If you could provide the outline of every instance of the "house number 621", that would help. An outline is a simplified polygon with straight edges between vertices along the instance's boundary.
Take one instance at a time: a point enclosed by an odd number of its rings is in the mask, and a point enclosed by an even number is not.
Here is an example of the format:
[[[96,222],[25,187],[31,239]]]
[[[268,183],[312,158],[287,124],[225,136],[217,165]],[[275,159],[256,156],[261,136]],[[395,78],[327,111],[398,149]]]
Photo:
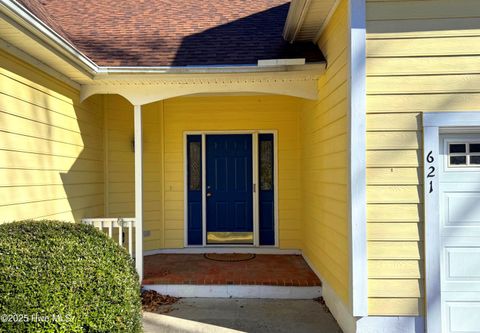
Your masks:
[[[428,167],[428,171],[427,178],[433,178],[436,176],[435,173],[435,167],[431,165]],[[426,161],[428,164],[432,164],[435,160],[433,156],[432,157],[433,152],[431,150],[426,157]],[[433,191],[433,180],[430,180],[429,183],[429,193],[432,193]]]

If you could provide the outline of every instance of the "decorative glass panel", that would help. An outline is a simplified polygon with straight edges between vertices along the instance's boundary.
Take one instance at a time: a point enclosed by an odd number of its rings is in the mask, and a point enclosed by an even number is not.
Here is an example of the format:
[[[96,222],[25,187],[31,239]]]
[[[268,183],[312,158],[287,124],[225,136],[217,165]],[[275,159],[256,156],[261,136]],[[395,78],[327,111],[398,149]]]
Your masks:
[[[197,191],[201,190],[201,142],[190,142],[189,145],[189,191]]]
[[[260,144],[260,190],[265,191],[269,191],[273,189],[273,141],[261,141]]]
[[[466,165],[466,156],[451,156],[450,159],[450,164],[453,165]]]
[[[480,144],[478,143],[473,143],[471,144],[470,145],[470,152],[473,153],[480,153]]]
[[[465,153],[466,151],[466,145],[464,144],[450,144],[449,147],[449,152],[452,153]]]

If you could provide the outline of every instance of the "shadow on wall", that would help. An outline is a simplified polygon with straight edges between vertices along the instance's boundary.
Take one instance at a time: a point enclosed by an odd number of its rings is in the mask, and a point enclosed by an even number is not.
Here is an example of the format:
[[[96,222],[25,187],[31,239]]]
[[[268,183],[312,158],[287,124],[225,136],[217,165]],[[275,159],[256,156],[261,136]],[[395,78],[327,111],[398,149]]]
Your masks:
[[[0,172],[2,180],[0,187],[1,200],[0,209],[2,222],[23,219],[60,219],[69,221],[78,220],[85,215],[96,215],[103,211],[103,173],[102,121],[102,116],[97,97],[91,102],[81,105],[78,100],[78,92],[67,86],[53,80],[31,67],[5,55],[2,62],[2,72],[0,78],[2,85],[0,117],[0,129],[2,138],[0,146]]]
[[[73,104],[74,117],[76,117],[78,132],[71,133],[71,140],[76,143],[80,143],[82,149],[67,172],[61,172],[60,176],[62,180],[65,193],[66,194],[74,221],[79,222],[82,218],[92,216],[102,216],[104,212],[104,158],[103,131],[104,123],[102,106],[103,96],[95,96],[80,104],[75,96]]]
[[[89,36],[79,35],[76,41],[95,61],[114,66],[145,66],[158,65],[167,66],[246,65],[256,65],[259,59],[296,58],[306,58],[307,62],[316,62],[325,60],[318,48],[312,42],[290,44],[283,39],[283,30],[289,7],[289,2],[278,6],[216,26],[198,33],[182,36],[186,31],[176,32],[170,28],[165,31],[158,30],[154,32],[147,30],[140,40],[126,41],[122,36],[116,41]],[[175,22],[185,30],[191,26],[192,30],[199,30],[191,18],[184,17]],[[222,17],[223,23],[228,18]],[[206,25],[203,21],[200,26]],[[229,5],[233,12],[233,6]]]

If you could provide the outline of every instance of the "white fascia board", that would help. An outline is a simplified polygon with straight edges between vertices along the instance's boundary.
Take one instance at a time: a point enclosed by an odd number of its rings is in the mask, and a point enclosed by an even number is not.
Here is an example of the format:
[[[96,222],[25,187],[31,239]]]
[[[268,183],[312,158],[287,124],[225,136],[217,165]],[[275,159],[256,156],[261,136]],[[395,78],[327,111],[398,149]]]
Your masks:
[[[0,38],[0,50],[3,50],[28,63],[63,82],[76,90],[80,90],[81,85],[76,82],[48,65],[42,62]]]
[[[57,33],[15,0],[2,0],[0,3],[0,11],[16,22],[18,24],[27,29],[38,37],[43,41],[54,47],[58,51],[60,51],[91,74],[92,74],[97,70],[98,66],[76,48],[68,41]]]
[[[121,74],[125,75],[132,74],[136,75],[141,74],[149,75],[150,74],[216,74],[239,73],[252,73],[275,72],[308,71],[321,73],[325,70],[326,62],[310,63],[305,63],[304,59],[275,59],[276,63],[270,65],[262,63],[265,61],[271,62],[271,60],[259,60],[258,65],[249,65],[203,66],[176,66],[172,67],[168,66],[146,67],[99,67],[96,73],[96,79],[107,76]]]

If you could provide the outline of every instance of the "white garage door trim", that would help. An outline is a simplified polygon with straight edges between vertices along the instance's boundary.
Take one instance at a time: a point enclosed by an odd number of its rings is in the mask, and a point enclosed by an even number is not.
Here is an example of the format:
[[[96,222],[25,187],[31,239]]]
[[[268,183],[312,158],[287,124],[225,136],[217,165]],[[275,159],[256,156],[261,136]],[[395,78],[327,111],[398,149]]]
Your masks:
[[[480,112],[435,112],[435,113],[423,113],[424,141],[424,152],[423,156],[424,168],[424,198],[425,220],[425,268],[426,290],[426,331],[432,333],[442,332],[441,313],[441,286],[440,263],[440,241],[439,224],[440,218],[439,213],[440,209],[439,192],[439,179],[438,175],[439,171],[440,151],[439,143],[440,137],[440,132],[468,132],[476,127],[480,128]]]

